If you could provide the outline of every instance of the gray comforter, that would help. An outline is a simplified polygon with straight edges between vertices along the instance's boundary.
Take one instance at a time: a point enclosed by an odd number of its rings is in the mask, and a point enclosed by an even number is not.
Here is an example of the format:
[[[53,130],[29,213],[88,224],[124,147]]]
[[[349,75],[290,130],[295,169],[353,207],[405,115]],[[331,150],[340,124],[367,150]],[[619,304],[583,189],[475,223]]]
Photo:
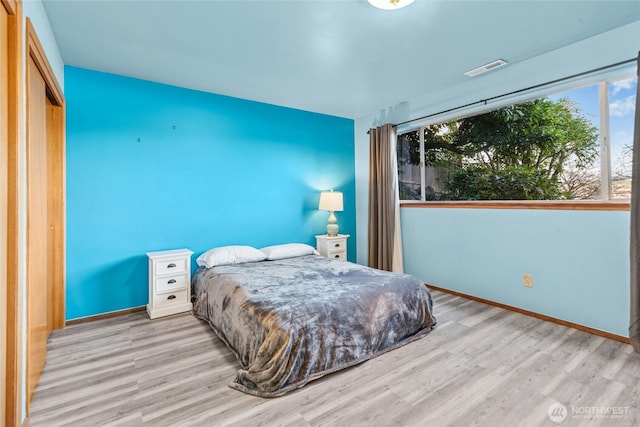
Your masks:
[[[231,387],[250,394],[265,397],[275,397],[302,386],[312,380],[327,374],[359,363],[426,335],[435,324],[430,295],[425,285],[410,275],[389,273],[347,262],[310,255],[301,257],[198,269],[193,277],[194,312],[196,316],[206,321],[236,356],[241,366]]]

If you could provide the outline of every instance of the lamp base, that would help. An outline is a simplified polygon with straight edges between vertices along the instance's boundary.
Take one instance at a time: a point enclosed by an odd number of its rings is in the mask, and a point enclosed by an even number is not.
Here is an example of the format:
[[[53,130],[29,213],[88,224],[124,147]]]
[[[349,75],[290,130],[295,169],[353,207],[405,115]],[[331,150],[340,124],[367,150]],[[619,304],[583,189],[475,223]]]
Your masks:
[[[333,211],[330,211],[330,215],[328,219],[328,223],[326,229],[327,229],[327,233],[329,237],[333,237],[337,236],[339,229],[339,227],[337,223],[337,219]]]
[[[337,223],[329,223],[326,228],[327,230],[327,235],[331,237],[334,237],[338,235],[339,227]]]

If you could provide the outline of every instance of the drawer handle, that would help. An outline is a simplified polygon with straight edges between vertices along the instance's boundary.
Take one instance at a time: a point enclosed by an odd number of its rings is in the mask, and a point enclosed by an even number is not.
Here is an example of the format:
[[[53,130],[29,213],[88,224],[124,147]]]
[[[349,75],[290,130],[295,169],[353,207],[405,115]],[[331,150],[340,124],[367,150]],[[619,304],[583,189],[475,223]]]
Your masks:
[[[175,279],[171,279],[166,283],[171,284],[175,284],[176,282],[176,280]]]
[[[339,256],[341,255],[337,254],[333,257],[337,259],[341,257]]]
[[[339,242],[338,244],[337,242],[334,247],[337,248],[341,247],[340,246]]]
[[[176,298],[176,296],[174,295],[170,295],[166,298],[169,300],[172,300]]]
[[[175,268],[176,266],[176,264],[175,263],[171,263],[169,264],[168,264],[167,268]]]

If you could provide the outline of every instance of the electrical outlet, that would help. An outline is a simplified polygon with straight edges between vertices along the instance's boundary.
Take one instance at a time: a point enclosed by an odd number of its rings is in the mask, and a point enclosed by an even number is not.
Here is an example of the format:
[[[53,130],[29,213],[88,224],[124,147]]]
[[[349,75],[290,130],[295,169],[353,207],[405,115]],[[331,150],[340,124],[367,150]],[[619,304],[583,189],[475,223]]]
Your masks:
[[[533,286],[532,279],[532,275],[528,274],[524,274],[523,277],[523,285],[530,288]]]

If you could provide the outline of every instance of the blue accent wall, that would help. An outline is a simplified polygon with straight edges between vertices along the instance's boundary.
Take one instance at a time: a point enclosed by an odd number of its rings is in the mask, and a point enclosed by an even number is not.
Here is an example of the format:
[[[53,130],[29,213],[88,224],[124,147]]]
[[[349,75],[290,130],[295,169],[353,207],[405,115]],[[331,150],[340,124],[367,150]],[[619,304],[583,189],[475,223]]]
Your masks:
[[[332,188],[344,192],[344,212],[336,213],[342,232],[352,235],[348,247],[349,259],[355,260],[354,124],[351,120],[169,86],[141,80],[65,66],[67,180],[66,319],[72,319],[145,305],[148,301],[148,277],[146,252],[187,247],[195,252],[193,259],[210,247],[233,244],[246,244],[258,247],[287,242],[301,242],[315,245],[315,234],[324,234],[328,213],[317,209],[320,191]]]
[[[561,210],[402,208],[401,215],[405,271],[433,285],[513,306],[623,336],[628,336],[630,275],[629,240],[630,215],[628,211],[583,211]],[[523,274],[532,274],[533,288],[523,287]]]

